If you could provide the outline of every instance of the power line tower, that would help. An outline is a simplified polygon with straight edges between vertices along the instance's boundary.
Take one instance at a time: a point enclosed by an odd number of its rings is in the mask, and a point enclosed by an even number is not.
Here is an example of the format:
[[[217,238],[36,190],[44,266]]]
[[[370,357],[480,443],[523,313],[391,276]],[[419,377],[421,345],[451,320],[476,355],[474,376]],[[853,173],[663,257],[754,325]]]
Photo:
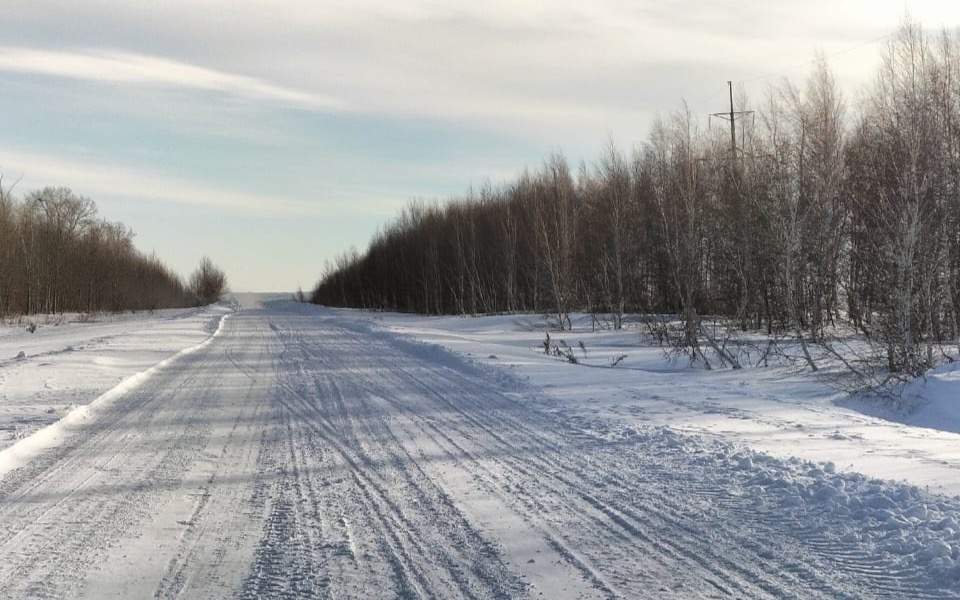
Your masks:
[[[731,147],[731,165],[736,168],[738,151],[736,139],[736,120],[738,116],[752,115],[754,111],[735,111],[734,106],[732,88],[732,81],[728,81],[729,97],[729,112],[710,113],[710,117],[717,117],[729,121],[730,125]]]

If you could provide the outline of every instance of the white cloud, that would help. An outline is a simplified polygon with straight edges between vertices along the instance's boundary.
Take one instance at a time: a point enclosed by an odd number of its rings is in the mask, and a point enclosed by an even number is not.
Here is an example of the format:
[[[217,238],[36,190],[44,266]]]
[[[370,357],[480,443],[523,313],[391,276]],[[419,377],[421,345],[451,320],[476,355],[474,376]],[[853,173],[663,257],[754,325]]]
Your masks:
[[[817,48],[833,54],[892,30],[908,8],[913,16],[932,26],[956,24],[960,18],[960,4],[934,0],[870,0],[744,3],[683,0],[599,0],[587,3],[577,0],[493,0],[477,3],[412,0],[392,4],[376,0],[288,0],[282,6],[236,0],[173,0],[157,3],[94,0],[66,4],[52,0],[8,0],[25,26],[0,33],[0,39],[19,37],[27,48],[42,48],[39,38],[79,48],[129,48],[141,53],[0,48],[0,69],[106,81],[191,87],[291,103],[301,106],[395,116],[436,117],[487,127],[588,132],[603,138],[613,128],[643,129],[651,112],[673,110],[684,97],[702,112],[714,108],[710,96],[722,97],[724,81],[770,73],[803,76],[794,66],[810,59]],[[858,84],[874,64],[875,48],[838,57],[841,83]]]
[[[18,180],[18,191],[65,184],[78,193],[93,198],[108,198],[132,201],[161,202],[184,206],[196,206],[213,208],[235,214],[258,214],[272,216],[323,216],[335,212],[339,214],[391,214],[397,205],[374,191],[347,187],[331,188],[319,191],[316,198],[308,201],[303,199],[243,192],[196,182],[147,169],[103,164],[93,161],[61,157],[27,151],[6,149],[0,149],[0,172],[4,177],[4,186]]]
[[[15,10],[27,26],[14,32],[0,32],[0,39],[20,39],[21,45],[0,46],[0,69],[111,82],[210,90],[318,109],[400,117],[439,118],[465,125],[527,133],[551,141],[581,136],[601,138],[615,130],[640,133],[648,126],[650,113],[674,110],[685,97],[699,114],[709,112],[724,95],[724,81],[770,73],[803,76],[794,66],[812,58],[815,50],[835,53],[890,31],[904,15],[903,0],[810,0],[802,6],[786,1],[747,7],[731,2],[601,0],[586,3],[575,0],[492,0],[481,4],[427,0],[386,3],[375,0],[289,0],[282,9],[256,2],[171,0],[163,3],[127,3],[116,0],[94,0],[66,5],[50,0],[30,0]],[[848,90],[859,84],[875,63],[876,49],[866,49],[837,58],[838,76]],[[911,13],[932,26],[956,23],[960,10],[943,1],[912,0]],[[77,48],[128,48],[136,51],[50,49],[40,39]],[[752,84],[751,94],[763,89],[761,84]]]
[[[239,96],[273,101],[313,109],[334,109],[342,107],[342,103],[336,99],[326,95],[308,92],[278,85],[257,78],[234,74],[158,57],[127,52],[103,50],[57,51],[5,46],[0,48],[0,71],[34,74],[102,82],[153,85],[219,92]]]

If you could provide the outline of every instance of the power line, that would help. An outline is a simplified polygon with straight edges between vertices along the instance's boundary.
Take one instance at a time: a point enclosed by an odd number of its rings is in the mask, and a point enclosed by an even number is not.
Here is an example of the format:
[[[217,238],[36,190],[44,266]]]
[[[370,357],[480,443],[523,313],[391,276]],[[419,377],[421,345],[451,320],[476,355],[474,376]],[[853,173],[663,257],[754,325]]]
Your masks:
[[[785,73],[812,64],[819,59],[815,58],[783,68],[778,72],[772,72],[742,79],[736,81],[736,83],[741,84],[776,76],[781,76]],[[841,55],[849,53],[884,40],[889,38],[897,32],[893,31],[873,39],[862,42],[854,46],[843,49],[823,56],[824,61]]]
[[[787,73],[806,66],[814,64],[820,57],[818,57],[784,67],[776,71],[768,72],[732,81],[733,83],[740,84],[748,83],[779,76],[783,76]],[[841,49],[822,56],[823,59],[828,61],[833,58],[850,53],[885,40],[895,35],[897,30],[893,30],[885,34],[856,44],[856,45]],[[719,96],[711,96],[711,99],[719,99]]]

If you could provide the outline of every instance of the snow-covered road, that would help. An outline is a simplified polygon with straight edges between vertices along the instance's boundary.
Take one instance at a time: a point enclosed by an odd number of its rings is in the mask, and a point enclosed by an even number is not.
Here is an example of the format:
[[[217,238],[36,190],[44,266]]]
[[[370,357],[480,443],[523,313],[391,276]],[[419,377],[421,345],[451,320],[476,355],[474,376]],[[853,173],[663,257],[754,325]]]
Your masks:
[[[145,382],[95,409],[93,417],[66,429],[59,442],[0,479],[0,598],[436,597],[441,598],[960,597],[958,502],[903,485],[878,482],[799,461],[784,461],[658,428],[564,418],[541,409],[491,372],[432,346],[410,342],[360,321],[309,307],[279,303],[230,315],[210,343],[156,370]]]

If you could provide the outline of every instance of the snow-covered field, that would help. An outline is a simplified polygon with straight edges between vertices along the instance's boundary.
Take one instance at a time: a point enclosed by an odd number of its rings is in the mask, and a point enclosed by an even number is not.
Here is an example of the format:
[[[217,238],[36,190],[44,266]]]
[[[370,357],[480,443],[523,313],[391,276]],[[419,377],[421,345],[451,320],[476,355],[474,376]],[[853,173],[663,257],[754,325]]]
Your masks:
[[[584,341],[587,365],[571,365],[536,351],[544,335],[535,317],[431,318],[339,311],[275,301],[260,309],[247,298],[244,310],[163,315],[185,333],[144,334],[175,325],[142,321],[112,338],[118,349],[167,344],[151,358],[168,361],[107,391],[91,384],[88,395],[72,391],[75,405],[95,401],[82,419],[67,419],[20,442],[42,441],[26,461],[10,461],[12,447],[0,454],[13,467],[0,476],[0,597],[172,597],[763,598],[960,598],[960,501],[956,494],[957,433],[913,426],[949,413],[956,373],[946,370],[925,384],[937,401],[898,424],[836,405],[839,396],[807,374],[779,369],[705,372],[666,363],[657,349],[639,347],[634,332],[558,334],[574,347]],[[58,379],[18,378],[22,405],[51,402],[58,389],[79,390],[87,368],[62,364],[73,373]],[[71,324],[62,337],[88,341],[102,324]],[[0,372],[6,378],[20,363],[3,362]],[[629,355],[615,369],[605,366],[618,354]]]
[[[223,306],[201,309],[177,309],[148,312],[84,316],[73,314],[53,317],[37,316],[0,324],[0,450],[61,418],[73,409],[87,404],[125,379],[148,368],[175,353],[207,338],[216,327],[219,317],[227,311]],[[31,322],[37,327],[32,334],[27,327]]]

